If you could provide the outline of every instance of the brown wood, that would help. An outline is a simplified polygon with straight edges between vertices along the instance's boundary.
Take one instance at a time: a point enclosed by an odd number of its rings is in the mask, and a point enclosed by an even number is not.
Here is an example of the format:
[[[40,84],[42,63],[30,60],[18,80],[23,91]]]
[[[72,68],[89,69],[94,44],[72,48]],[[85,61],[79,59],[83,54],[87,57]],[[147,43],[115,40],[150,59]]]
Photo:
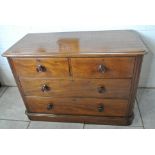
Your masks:
[[[114,58],[116,57],[112,57],[108,58],[72,58],[71,61],[72,67],[73,77],[96,78],[131,78],[133,73],[134,62],[134,58],[130,57],[121,57]],[[103,69],[105,68],[104,72],[100,70],[100,66],[103,65]]]
[[[27,110],[28,108],[25,98],[24,94],[20,81],[19,81],[17,73],[13,64],[12,58],[7,58],[8,60],[8,62],[10,66],[14,77],[19,90],[21,96],[24,102],[24,104],[26,108]]]
[[[133,113],[131,116],[123,117],[111,117],[101,116],[103,117],[95,116],[83,116],[79,115],[81,116],[73,115],[58,115],[48,114],[32,113],[27,113],[26,111],[26,113],[30,120],[44,121],[61,122],[68,122],[89,123],[99,124],[116,125],[130,125],[132,123],[133,117]]]
[[[58,59],[52,58],[28,58],[30,59],[22,58],[14,58],[13,61],[15,68],[18,74],[18,76],[23,77],[27,77],[25,76],[32,77],[45,77],[49,78],[56,77],[67,77],[69,76],[69,72],[68,59],[66,58],[56,58]],[[39,71],[37,70],[39,66],[41,66],[45,68],[43,71]]]
[[[106,116],[125,116],[126,114],[127,107],[128,103],[128,100],[118,99],[110,99],[84,98],[54,98],[48,97],[44,98],[36,97],[26,97],[27,102],[29,107],[29,112],[33,113],[37,113],[56,114],[61,114],[80,115],[87,115]],[[103,110],[100,111],[98,107],[103,106]],[[52,105],[50,109],[49,106],[49,105]]]
[[[9,49],[2,56],[13,57],[67,57],[99,57],[107,55],[111,56],[114,55],[116,56],[121,55],[128,55],[126,56],[134,55],[132,56],[141,54],[142,56],[146,51],[147,53],[147,49],[144,44],[141,40],[137,32],[130,30],[116,30],[118,31],[112,30],[114,31],[101,31],[73,32],[50,33],[46,33],[28,34]]]
[[[134,75],[132,81],[132,86],[130,92],[129,104],[128,105],[127,115],[131,115],[132,111],[133,111],[135,99],[138,85],[139,79],[141,68],[143,56],[137,56],[135,60],[136,64],[135,62]]]
[[[22,39],[5,52],[3,55],[7,57],[14,76],[22,97],[27,110],[26,113],[31,120],[50,121],[75,122],[120,125],[127,125],[131,124],[133,117],[133,110],[135,97],[138,84],[139,78],[143,55],[148,51],[138,34],[131,30],[127,31],[120,31],[76,32],[56,33],[28,34]]]
[[[93,80],[89,79],[85,80],[59,80],[39,79],[32,80],[31,78],[21,78],[20,81],[25,95],[28,96],[50,96],[69,97],[85,97],[112,98],[127,98],[129,97],[131,81],[130,79],[106,79],[102,80],[102,79]],[[45,85],[49,86],[49,90],[43,92],[41,88]],[[99,92],[99,90],[102,87],[106,90],[102,92]]]

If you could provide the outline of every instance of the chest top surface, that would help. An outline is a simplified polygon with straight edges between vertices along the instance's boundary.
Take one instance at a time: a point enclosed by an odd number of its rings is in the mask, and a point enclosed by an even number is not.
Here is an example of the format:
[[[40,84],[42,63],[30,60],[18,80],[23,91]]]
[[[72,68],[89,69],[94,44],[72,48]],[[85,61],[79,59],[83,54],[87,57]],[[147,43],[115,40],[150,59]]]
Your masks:
[[[46,33],[36,33],[28,34],[20,40],[3,54],[3,56],[10,57],[35,57],[39,56],[44,57],[95,57],[106,55],[113,55],[111,54],[118,55],[142,55],[146,53],[147,49],[137,32],[130,30],[113,30],[109,31],[90,31],[72,32],[68,32]]]

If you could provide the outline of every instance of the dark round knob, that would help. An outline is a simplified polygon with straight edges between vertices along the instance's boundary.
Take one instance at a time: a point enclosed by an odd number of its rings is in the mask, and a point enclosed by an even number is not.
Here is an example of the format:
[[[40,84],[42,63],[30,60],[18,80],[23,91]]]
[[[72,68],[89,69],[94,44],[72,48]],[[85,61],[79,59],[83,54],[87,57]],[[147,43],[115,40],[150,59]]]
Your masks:
[[[105,87],[102,86],[98,88],[98,92],[101,93],[105,93],[106,89],[105,91]]]
[[[105,111],[104,110],[104,108],[103,104],[100,104],[98,107],[98,111],[101,112]]]
[[[53,103],[52,105],[51,103],[47,105],[47,110],[49,110],[53,109]]]
[[[36,69],[37,72],[45,72],[46,71],[46,67],[42,65],[38,65]]]
[[[45,84],[44,84],[41,89],[42,92],[45,92],[50,90],[50,88]]]
[[[106,72],[106,68],[105,65],[101,64],[98,66],[98,71],[101,73],[105,73]]]

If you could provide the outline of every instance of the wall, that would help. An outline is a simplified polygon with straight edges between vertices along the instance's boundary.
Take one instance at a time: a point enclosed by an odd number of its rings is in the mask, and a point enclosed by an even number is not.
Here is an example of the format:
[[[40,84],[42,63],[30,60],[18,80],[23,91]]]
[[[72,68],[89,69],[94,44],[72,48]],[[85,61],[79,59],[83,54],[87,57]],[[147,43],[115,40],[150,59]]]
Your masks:
[[[20,39],[26,34],[28,33],[45,32],[66,31],[75,31],[82,30],[80,31],[87,30],[103,30],[124,29],[132,29],[138,31],[147,45],[150,50],[149,54],[145,55],[140,78],[139,87],[155,87],[155,70],[154,72],[155,64],[155,26],[150,25],[130,26],[99,26],[93,27],[89,26],[89,27],[72,26],[64,27],[40,26],[19,26],[1,25],[0,28],[0,54],[1,54],[7,49]],[[3,85],[14,86],[16,85],[12,74],[10,68],[6,59],[0,56],[0,81],[1,81]]]

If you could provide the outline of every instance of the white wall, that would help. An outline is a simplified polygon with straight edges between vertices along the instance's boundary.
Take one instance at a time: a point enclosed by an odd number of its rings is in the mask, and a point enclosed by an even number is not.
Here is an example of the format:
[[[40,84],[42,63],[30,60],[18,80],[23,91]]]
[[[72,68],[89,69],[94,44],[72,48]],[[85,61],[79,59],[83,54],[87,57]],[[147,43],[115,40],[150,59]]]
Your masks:
[[[145,55],[143,63],[142,69],[139,86],[142,87],[155,87],[155,60],[155,26],[148,26],[142,25],[140,26],[104,26],[96,28],[90,27],[86,28],[76,27],[66,27],[57,29],[50,26],[23,26],[0,26],[0,52],[1,54],[12,45],[26,34],[31,32],[44,32],[63,31],[67,31],[86,30],[100,30],[119,29],[133,29],[139,32],[145,42],[149,48],[150,50],[149,54]],[[7,61],[5,60],[7,59],[0,56],[0,81],[1,81],[3,85],[14,86],[16,85],[14,79]]]

